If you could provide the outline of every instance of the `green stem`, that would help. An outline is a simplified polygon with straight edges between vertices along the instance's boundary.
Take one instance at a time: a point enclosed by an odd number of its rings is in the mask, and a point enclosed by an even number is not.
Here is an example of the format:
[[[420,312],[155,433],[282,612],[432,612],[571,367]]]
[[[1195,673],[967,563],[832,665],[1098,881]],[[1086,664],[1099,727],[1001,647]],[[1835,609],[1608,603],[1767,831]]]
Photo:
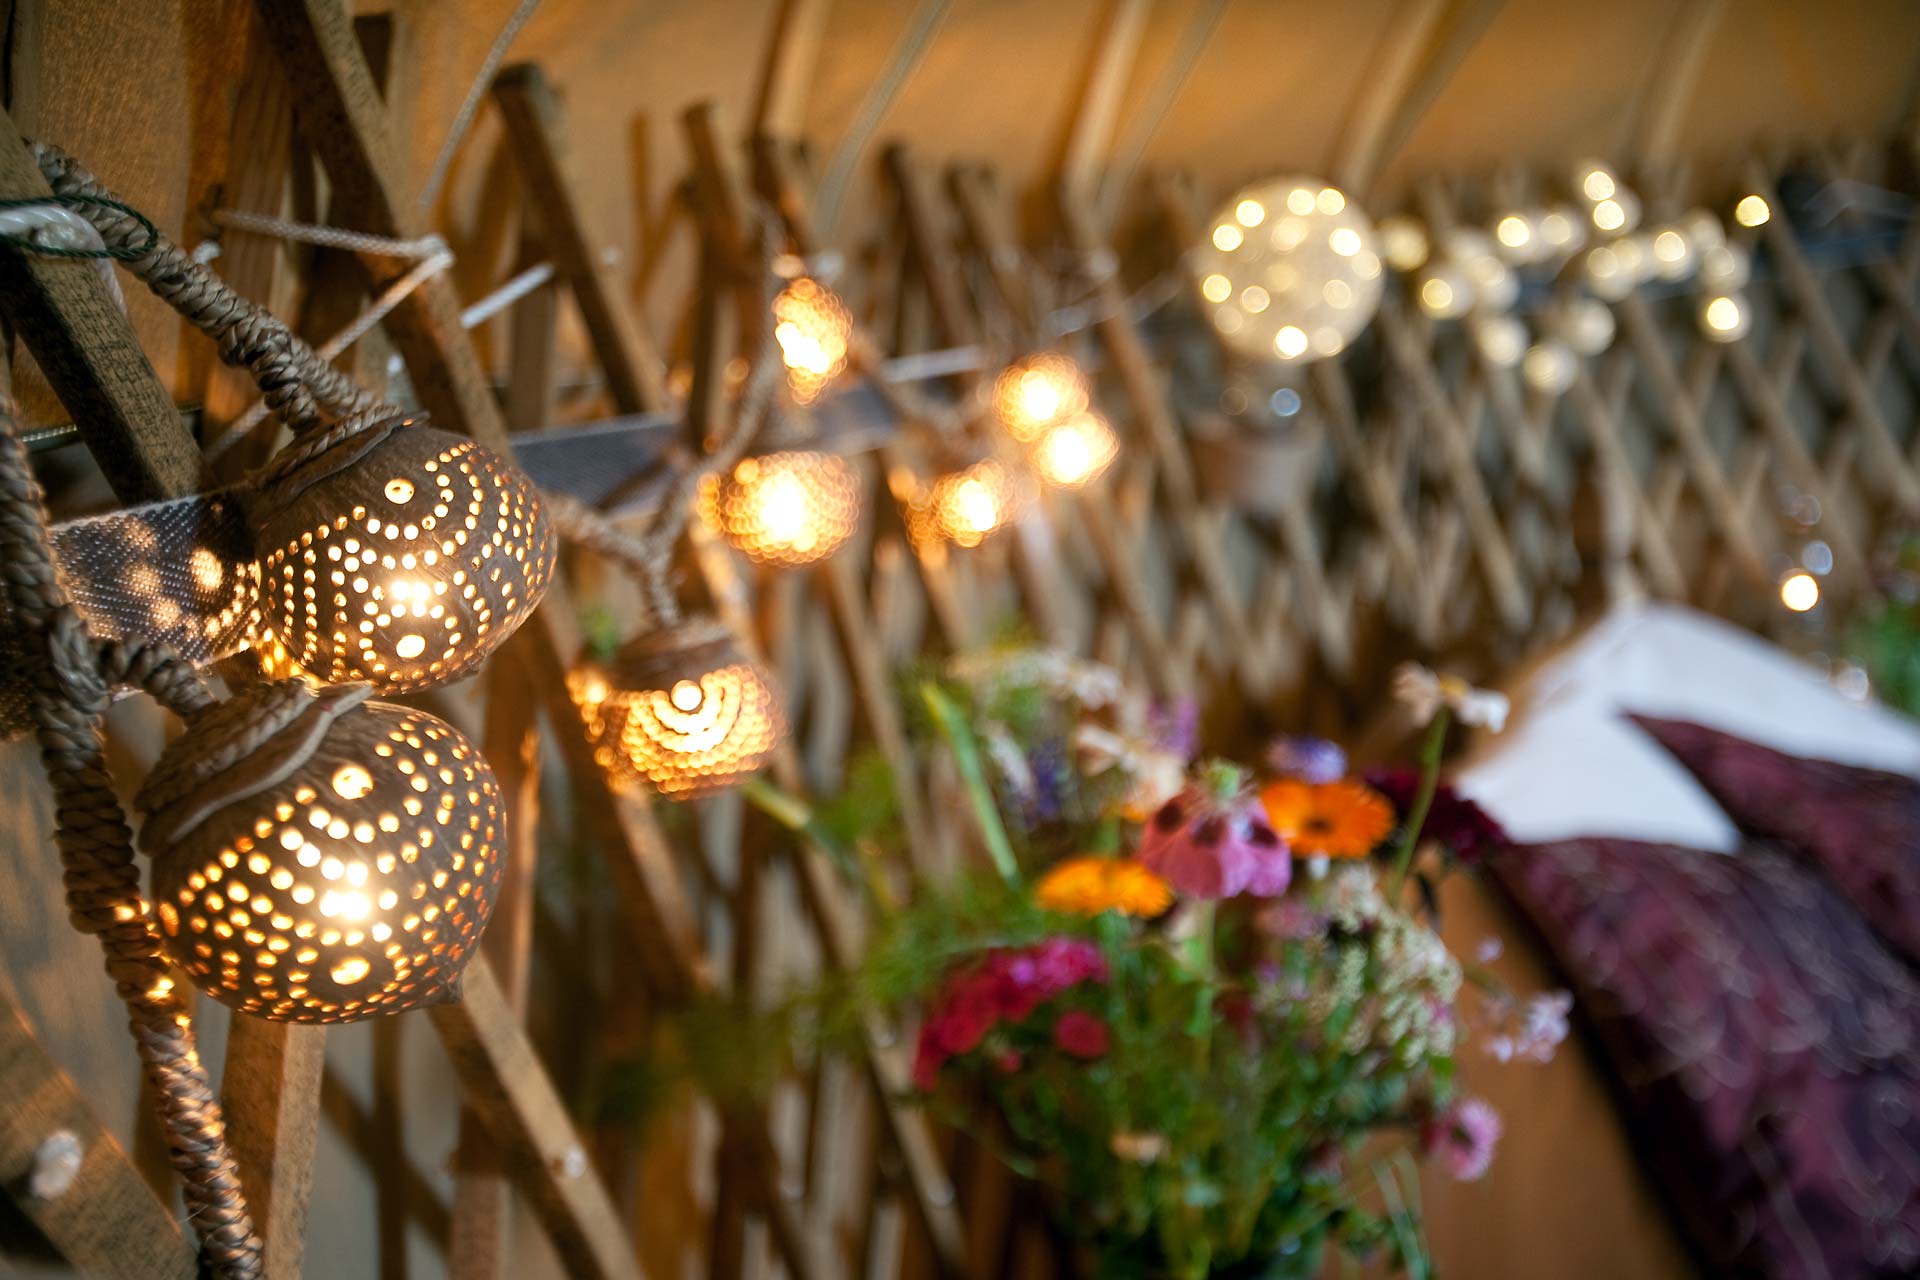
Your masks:
[[[741,785],[741,793],[748,802],[825,855],[845,878],[865,893],[873,907],[883,915],[891,915],[897,908],[892,892],[870,864],[843,845],[819,820],[809,802],[756,775]]]
[[[1203,983],[1190,1029],[1196,1043],[1196,1059],[1200,1074],[1204,1077],[1210,1069],[1211,1044],[1213,1029],[1213,1004],[1216,981],[1215,949],[1217,922],[1217,903],[1213,900],[1201,900],[1194,905],[1196,928],[1194,937],[1190,940],[1190,958]]]
[[[1438,787],[1441,762],[1450,717],[1448,709],[1442,705],[1437,711],[1429,727],[1420,756],[1422,774],[1416,798],[1407,820],[1400,845],[1395,858],[1395,870],[1391,898],[1397,901],[1403,889],[1412,864],[1422,830]]]
[[[1022,887],[1022,879],[1012,847],[1003,825],[986,775],[978,742],[959,709],[937,684],[929,681],[921,685],[922,696],[952,752],[980,828],[989,857],[1008,886],[1017,890]]]

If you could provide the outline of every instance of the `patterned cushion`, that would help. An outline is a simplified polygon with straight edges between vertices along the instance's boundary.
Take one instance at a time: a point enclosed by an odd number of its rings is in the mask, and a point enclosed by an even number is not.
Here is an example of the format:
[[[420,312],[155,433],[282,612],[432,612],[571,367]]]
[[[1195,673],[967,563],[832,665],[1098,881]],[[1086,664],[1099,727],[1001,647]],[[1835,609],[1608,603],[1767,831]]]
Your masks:
[[[1916,965],[1920,965],[1920,782],[1904,775],[1826,761],[1793,757],[1695,723],[1636,716],[1635,721],[1684,765],[1712,795],[1744,833],[1780,841],[1821,868],[1892,948]]]
[[[1515,848],[1489,861],[1573,984],[1620,1088],[1631,1134],[1714,1275],[1823,1280],[1920,1275],[1920,979],[1892,955],[1825,878],[1777,848],[1751,840],[1733,857],[1638,842],[1594,839]]]

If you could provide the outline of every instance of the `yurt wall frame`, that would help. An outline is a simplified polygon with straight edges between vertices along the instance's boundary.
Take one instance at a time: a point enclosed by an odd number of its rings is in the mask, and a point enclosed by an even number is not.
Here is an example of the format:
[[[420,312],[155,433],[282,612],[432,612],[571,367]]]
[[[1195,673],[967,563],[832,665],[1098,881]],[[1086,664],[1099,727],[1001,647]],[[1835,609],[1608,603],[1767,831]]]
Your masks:
[[[1439,655],[1489,672],[1562,636],[1598,605],[1646,596],[1687,600],[1770,630],[1784,627],[1774,595],[1784,540],[1768,509],[1778,483],[1818,499],[1837,568],[1824,585],[1837,605],[1860,597],[1876,537],[1910,523],[1920,502],[1920,436],[1910,428],[1920,365],[1920,219],[1891,256],[1823,275],[1781,216],[1754,232],[1778,274],[1754,296],[1769,346],[1706,343],[1640,295],[1619,304],[1620,342],[1578,369],[1564,397],[1537,396],[1394,295],[1377,321],[1377,365],[1324,361],[1305,375],[1299,500],[1251,517],[1209,490],[1190,432],[1204,414],[1172,397],[1165,340],[1135,323],[1120,272],[1096,270],[1090,309],[1108,404],[1130,449],[1099,491],[1055,496],[1003,537],[970,553],[914,546],[891,509],[887,477],[911,459],[892,443],[867,465],[869,527],[852,547],[801,576],[749,571],[715,538],[695,536],[701,585],[746,646],[780,668],[798,731],[772,771],[795,794],[838,779],[857,721],[890,764],[912,846],[902,882],[969,854],[938,769],[913,758],[893,697],[893,673],[916,658],[986,640],[988,621],[1018,602],[1043,638],[1121,663],[1163,693],[1202,692],[1244,717],[1352,719],[1391,659]],[[581,645],[571,592],[562,582],[487,681],[485,749],[514,808],[510,889],[460,1002],[430,1015],[466,1094],[448,1262],[461,1278],[502,1275],[509,1184],[535,1209],[571,1275],[640,1276],[631,1233],[525,1031],[542,733],[561,750],[655,1001],[754,995],[756,979],[783,964],[846,964],[861,922],[820,849],[741,817],[737,800],[707,803],[690,867],[644,798],[609,787],[586,747],[562,677]],[[939,1139],[906,1107],[899,1035],[876,1023],[857,1073],[817,1062],[774,1109],[731,1109],[720,1121],[708,1273],[1004,1275],[1048,1265],[1004,1172],[978,1149]],[[358,230],[405,238],[422,230],[393,157],[388,113],[347,8],[333,0],[263,1],[227,197],[232,206],[278,213],[298,127]],[[706,105],[685,116],[702,259],[689,446],[728,411],[726,367],[759,324],[760,200],[777,212],[786,248],[817,253],[792,132],[825,0],[782,4],[744,150]],[[86,275],[0,253],[0,300],[46,369],[122,502],[203,488],[209,470],[119,314]],[[1028,275],[990,171],[958,164],[937,185],[897,146],[880,161],[899,211],[893,345],[980,344],[989,325],[982,297],[1030,343],[1045,282]],[[101,1275],[182,1276],[194,1270],[183,1234],[22,1022],[0,1009],[0,1079],[36,1101],[0,1126],[0,1173],[25,1176],[47,1132],[75,1130],[92,1155],[71,1189],[27,1209],[75,1263]],[[669,410],[664,363],[581,219],[552,92],[535,69],[512,68],[494,84],[536,243],[580,308],[611,403],[621,413]],[[275,1276],[297,1276],[322,1082],[324,1031],[236,1019],[222,1098]],[[542,290],[516,304],[507,415],[501,414],[447,278],[431,277],[384,326],[435,421],[503,451],[553,403],[554,297]],[[1336,177],[1360,197],[1485,25],[1488,6],[1415,3],[1353,114]],[[1101,183],[1146,4],[1121,0],[1096,55],[1055,196],[1061,237],[1082,264],[1114,262],[1116,188]],[[1692,6],[1634,118],[1642,192],[1654,208],[1683,209],[1672,137],[1720,4]],[[1143,196],[1166,240],[1144,252],[1167,271],[1197,232],[1195,193],[1157,174]],[[286,257],[258,237],[236,237],[228,274],[251,297],[290,293]],[[1874,148],[1862,144],[1801,158],[1823,177],[1880,180]],[[0,197],[45,192],[8,125],[0,128]],[[393,263],[369,256],[323,309],[347,312],[394,278]],[[1778,210],[1783,157],[1757,157],[1740,178]],[[1429,183],[1418,203],[1440,228],[1473,191]],[[1575,537],[1569,507],[1582,480],[1600,497],[1598,529]],[[208,391],[209,419],[229,420],[246,401],[224,373]],[[1901,166],[1916,163],[1911,133],[1889,149]],[[807,929],[762,929],[789,908]]]

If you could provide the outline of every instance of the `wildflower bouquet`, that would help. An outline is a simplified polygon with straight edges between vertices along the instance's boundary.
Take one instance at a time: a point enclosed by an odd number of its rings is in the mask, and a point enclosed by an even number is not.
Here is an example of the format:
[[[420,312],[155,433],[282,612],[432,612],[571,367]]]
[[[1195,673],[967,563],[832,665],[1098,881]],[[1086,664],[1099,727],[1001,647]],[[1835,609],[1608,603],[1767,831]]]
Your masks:
[[[917,1094],[1048,1188],[1091,1273],[1104,1279],[1312,1276],[1331,1247],[1426,1276],[1414,1161],[1433,1156],[1458,1178],[1478,1178],[1491,1160],[1500,1120],[1488,1105],[1462,1096],[1455,1071],[1466,1029],[1469,973],[1436,934],[1423,885],[1499,836],[1484,814],[1436,780],[1448,718],[1496,721],[1505,711],[1498,698],[1413,670],[1397,690],[1432,720],[1420,771],[1351,778],[1339,747],[1312,739],[1277,742],[1259,769],[1217,759],[1195,763],[1192,715],[1157,711],[1123,689],[1112,671],[1047,653],[1019,652],[961,661],[921,687],[926,731],[938,737],[963,784],[993,870],[928,889],[884,921],[857,979],[860,1000],[920,1018],[912,1078]],[[1473,1011],[1491,1016],[1505,1056],[1544,1057],[1565,1030],[1563,1004],[1520,1006],[1490,986]]]

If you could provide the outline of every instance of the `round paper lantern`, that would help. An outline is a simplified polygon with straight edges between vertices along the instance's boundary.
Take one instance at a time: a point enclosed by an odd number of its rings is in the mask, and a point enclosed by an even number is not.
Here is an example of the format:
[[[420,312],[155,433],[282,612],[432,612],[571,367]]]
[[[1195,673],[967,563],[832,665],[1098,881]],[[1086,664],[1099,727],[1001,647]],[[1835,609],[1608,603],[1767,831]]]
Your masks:
[[[298,678],[263,683],[199,715],[162,755],[138,797],[143,844],[153,856],[152,895],[168,954],[207,995],[240,1011],[291,1023],[334,1023],[436,1003],[456,996],[459,975],[485,927],[502,872],[503,805],[489,766],[458,730],[425,712],[372,701],[366,683],[314,688]]]
[[[1060,488],[1080,488],[1103,473],[1118,454],[1118,442],[1109,424],[1098,413],[1082,412],[1047,429],[1034,444],[1032,454],[1034,467],[1044,481]]]
[[[703,518],[734,546],[759,563],[788,567],[807,565],[834,553],[854,531],[859,517],[859,483],[849,462],[837,455],[811,450],[795,450],[745,458],[723,475],[710,475],[701,483],[700,504]]]
[[[607,663],[585,662],[569,675],[570,692],[580,709],[598,762],[619,785],[644,784],[670,798],[689,799],[733,785],[760,769],[784,736],[785,724],[778,697],[758,669],[740,654],[726,629],[713,619],[693,619],[638,638]]]
[[[290,450],[272,464],[255,500],[253,517],[259,554],[263,649],[277,646],[296,667],[327,683],[366,680],[383,692],[409,692],[442,684],[473,671],[535,608],[552,578],[557,547],[535,488],[518,468],[464,437],[395,417],[353,436]]]
[[[774,335],[787,369],[790,388],[796,400],[806,404],[816,398],[846,366],[853,318],[835,293],[811,278],[803,277],[793,280],[775,297],[772,307],[775,323]]]
[[[1032,354],[1009,366],[996,379],[993,396],[994,414],[1012,437],[1021,444],[1034,442],[1046,429],[1086,410],[1090,402],[1090,391],[1084,375],[1072,358],[1053,351]]]
[[[1382,264],[1371,221],[1340,190],[1310,177],[1284,177],[1247,187],[1230,199],[1211,223],[1206,240],[1191,250],[1190,258],[1206,314],[1231,349],[1251,357],[1297,364],[1339,353],[1368,325],[1378,306],[1382,287]]]
[[[945,543],[964,548],[974,548],[1011,523],[1024,506],[1028,496],[1018,474],[997,459],[990,456],[941,475],[910,500],[907,515],[910,535],[922,546]]]

